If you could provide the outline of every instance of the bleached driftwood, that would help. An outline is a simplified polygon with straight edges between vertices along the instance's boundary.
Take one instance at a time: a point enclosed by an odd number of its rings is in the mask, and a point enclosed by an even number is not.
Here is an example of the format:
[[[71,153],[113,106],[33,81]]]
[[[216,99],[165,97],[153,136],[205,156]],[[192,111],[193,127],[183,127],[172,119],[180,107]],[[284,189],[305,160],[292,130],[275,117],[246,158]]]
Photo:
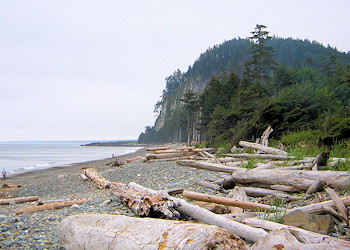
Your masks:
[[[295,158],[292,156],[283,155],[265,154],[252,154],[244,153],[242,154],[225,154],[225,156],[232,158],[252,158],[263,159],[280,160],[289,160]],[[225,159],[224,157],[223,159]]]
[[[265,163],[267,164],[263,163],[258,163],[254,164],[255,168],[254,168],[255,170],[268,169],[275,169],[276,167],[276,166],[270,163]]]
[[[203,151],[201,152],[209,158],[215,158],[215,156],[214,155],[207,152],[207,151]]]
[[[228,193],[228,191],[227,191],[221,186],[217,184],[211,182],[205,181],[203,181],[199,180],[201,181],[196,181],[196,184],[212,189],[219,192]]]
[[[19,203],[23,203],[28,202],[35,201],[39,200],[39,197],[37,196],[29,196],[27,197],[20,197],[12,198],[0,199],[0,205],[5,205]]]
[[[333,201],[335,206],[337,209],[339,215],[342,220],[343,223],[348,224],[349,224],[348,214],[349,214],[348,210],[336,192],[332,189],[328,187],[324,189]]]
[[[81,204],[86,202],[88,200],[86,199],[83,199],[79,200],[73,200],[58,202],[49,203],[41,205],[31,206],[28,207],[17,211],[16,214],[16,215],[23,214],[27,214],[34,213],[47,210],[51,210],[58,209],[71,206],[77,204]]]
[[[140,156],[136,156],[138,157],[131,158],[126,160],[127,163],[133,162],[134,161],[141,160],[144,158]]]
[[[162,159],[173,158],[184,157],[193,155],[197,155],[196,154],[195,152],[187,152],[183,151],[181,152],[175,153],[157,154],[147,154],[145,158],[146,158],[146,160]]]
[[[323,179],[330,187],[338,189],[343,189],[347,188],[350,184],[350,172],[332,171],[309,171],[287,170],[278,170],[276,169],[268,170],[241,169],[235,171],[232,173],[233,181],[239,183],[259,183],[273,185],[286,185],[293,186],[302,190],[306,190],[313,184],[315,180],[319,179]]]
[[[85,181],[89,179],[85,174],[80,174],[81,179]]]
[[[250,148],[264,152],[268,154],[281,155],[288,155],[288,153],[282,150],[277,149],[275,148],[264,146],[260,144],[243,141],[240,141],[239,144],[240,146]]]
[[[122,201],[136,214],[140,216],[155,216],[163,218],[168,218],[170,219],[177,218],[181,215],[175,210],[176,204],[170,200],[166,197],[164,197],[158,193],[150,194],[140,191],[134,188],[132,182],[127,185],[121,183],[117,183],[113,182],[111,187],[112,191],[111,193],[116,196]]]
[[[235,183],[233,181],[232,175],[228,175],[224,177],[214,181],[212,182],[221,186],[225,189],[229,189],[234,187],[235,185]]]
[[[83,214],[81,215],[76,215],[65,218],[58,226],[58,233],[62,241],[63,245],[67,250],[74,249],[168,249],[210,249],[214,246],[218,249],[248,249],[245,243],[236,235],[216,226],[180,221],[175,221],[146,218],[137,218],[120,215],[94,214]]]
[[[97,184],[100,189],[110,188],[111,182],[106,179],[100,174],[98,172],[95,168],[89,168],[84,170],[84,174],[90,179]]]
[[[223,158],[217,158],[218,161],[222,163],[235,162],[241,162],[247,159],[245,158],[241,158],[229,157],[225,157]]]
[[[273,131],[272,127],[270,126],[269,125],[265,131],[264,131],[262,136],[261,137],[257,142],[258,143],[264,146],[268,146],[268,140],[269,136]]]
[[[195,160],[199,159],[198,156],[193,155],[193,156],[178,157],[174,158],[157,159],[147,160],[145,158],[145,161],[150,162],[167,162],[172,161],[187,160],[195,159]]]
[[[173,197],[169,197],[170,200],[177,204],[176,210],[183,214],[191,217],[194,219],[204,222],[208,224],[215,225],[223,228],[244,238],[255,242],[261,238],[267,235],[266,231],[248,226],[241,223],[236,222],[229,219],[213,213],[207,210],[191,204],[182,199],[177,198]],[[157,191],[147,188],[135,183],[129,183],[128,185],[141,192],[149,193],[150,194],[154,194],[158,193]]]
[[[214,163],[204,162],[197,161],[191,160],[179,160],[181,161],[177,161],[177,164],[184,166],[192,167],[197,168],[213,171],[222,172],[226,172],[231,173],[237,170],[243,169],[242,168],[226,166],[226,165]]]
[[[333,208],[333,209],[335,208],[335,204],[334,201],[330,200],[331,201],[326,201],[318,203],[305,206],[299,207],[292,209],[288,210],[287,213],[290,213],[295,211],[296,210],[300,210],[307,213],[314,214],[319,214],[324,213],[324,206],[329,206]],[[340,199],[342,203],[346,206],[350,206],[350,196],[348,196]]]
[[[319,248],[322,249],[350,249],[350,242],[340,239],[322,234],[317,233],[309,231],[296,227],[290,226],[269,221],[263,220],[256,218],[247,218],[242,221],[246,224],[254,227],[263,228],[267,230],[273,231],[282,229],[286,229],[292,233],[298,240],[300,242],[305,244],[326,244],[329,248]],[[310,245],[307,247],[312,247]],[[309,249],[311,248],[304,248]],[[259,248],[254,248],[257,249]]]
[[[253,202],[245,201],[239,201],[229,198],[210,195],[184,190],[185,191],[181,194],[186,198],[200,201],[211,202],[232,206],[234,206],[246,209],[250,209],[256,211],[274,211],[277,209],[274,207],[270,206]]]
[[[235,186],[234,189],[230,190],[228,194],[228,198],[232,199],[233,200],[240,201],[244,201],[244,202],[248,201],[248,197],[245,191],[245,190],[238,186]],[[231,206],[227,206],[228,209],[230,213],[243,213],[244,211],[244,209],[239,207]]]
[[[320,191],[322,191],[325,185],[326,185],[326,181],[321,179],[318,179],[307,189],[306,194],[310,194]]]
[[[302,197],[298,197],[289,195],[276,190],[267,189],[263,188],[251,187],[241,187],[246,193],[248,196],[255,197],[261,197],[269,195],[275,196],[276,197],[288,199],[292,201],[305,199]]]
[[[290,192],[294,193],[296,192],[300,192],[300,189],[293,186],[283,185],[271,185],[270,188],[274,190],[277,190],[285,192]]]
[[[149,148],[145,148],[146,151],[150,151],[163,150],[169,149],[172,147],[168,146],[165,146],[161,147],[157,147]]]

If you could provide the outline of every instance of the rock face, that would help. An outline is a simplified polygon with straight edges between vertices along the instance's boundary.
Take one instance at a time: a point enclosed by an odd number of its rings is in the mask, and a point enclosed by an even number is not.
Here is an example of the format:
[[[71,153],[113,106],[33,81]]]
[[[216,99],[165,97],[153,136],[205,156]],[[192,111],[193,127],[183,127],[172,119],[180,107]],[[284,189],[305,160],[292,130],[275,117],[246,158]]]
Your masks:
[[[236,235],[216,226],[179,221],[175,221],[147,218],[138,218],[119,215],[95,214],[83,214],[68,217],[61,222],[58,227],[58,232],[66,250],[91,249],[215,249],[248,249],[245,243]]]
[[[283,223],[287,225],[299,227],[304,229],[307,230],[319,233],[326,234],[333,230],[334,228],[334,222],[329,214],[325,215],[315,215],[306,213],[300,210],[297,210],[293,212],[286,215],[283,219]]]

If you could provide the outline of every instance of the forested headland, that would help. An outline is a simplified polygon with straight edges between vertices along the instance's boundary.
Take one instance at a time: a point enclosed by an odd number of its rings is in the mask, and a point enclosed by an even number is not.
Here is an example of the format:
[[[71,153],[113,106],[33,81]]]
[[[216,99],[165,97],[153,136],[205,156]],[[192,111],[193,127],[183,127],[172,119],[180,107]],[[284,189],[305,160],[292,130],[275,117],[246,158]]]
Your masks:
[[[161,98],[155,106],[155,110],[158,116],[154,126],[147,126],[145,130],[139,137],[138,143],[181,142],[228,148],[234,145],[240,140],[256,140],[262,133],[270,124],[274,130],[270,137],[278,140],[282,139],[287,143],[291,135],[307,138],[322,146],[330,146],[341,142],[349,144],[350,132],[350,53],[338,51],[336,47],[326,46],[315,41],[288,38],[270,37],[265,25],[257,25],[249,38],[236,38],[210,48],[199,56],[192,66],[185,73],[178,70],[165,79],[166,86],[162,93]]]

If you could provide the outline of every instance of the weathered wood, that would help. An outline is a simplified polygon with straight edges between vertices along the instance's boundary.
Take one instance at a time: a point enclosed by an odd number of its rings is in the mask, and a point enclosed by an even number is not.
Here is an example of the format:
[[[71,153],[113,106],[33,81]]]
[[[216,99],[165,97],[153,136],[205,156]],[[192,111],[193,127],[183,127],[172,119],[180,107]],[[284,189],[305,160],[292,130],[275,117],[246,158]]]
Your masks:
[[[269,195],[272,195],[276,197],[287,199],[292,201],[305,199],[302,197],[298,197],[289,195],[276,190],[267,189],[263,188],[249,187],[241,187],[246,193],[248,196],[255,197],[261,197]]]
[[[321,179],[318,179],[307,189],[306,194],[310,194],[320,191],[322,191],[325,185],[326,185],[326,181],[325,181]]]
[[[94,214],[84,214],[66,217],[58,226],[58,233],[62,241],[64,248],[68,250],[83,249],[212,249],[214,245],[216,249],[248,249],[245,243],[236,235],[216,226],[188,222],[164,220],[149,218],[137,218],[120,215]]]
[[[191,217],[194,219],[204,222],[208,224],[215,225],[223,228],[244,238],[255,242],[261,238],[267,235],[266,231],[248,226],[241,223],[236,222],[229,219],[213,213],[207,210],[191,204],[182,199],[172,197],[168,199],[170,199],[177,204],[176,210],[183,214]],[[135,183],[129,183],[133,188],[143,192],[153,194],[157,193],[157,191],[147,188]]]
[[[37,196],[28,196],[26,197],[20,197],[12,198],[0,199],[0,205],[5,205],[19,203],[23,203],[28,202],[35,201],[39,200],[39,197]]]
[[[269,221],[263,220],[256,218],[247,218],[243,220],[243,224],[244,223],[251,226],[261,228],[272,231],[276,230],[280,230],[281,228],[286,229],[292,233],[298,240],[298,241],[302,242],[306,244],[328,244],[329,248],[328,249],[350,249],[350,242],[340,239],[322,234],[317,233],[309,231],[296,227],[286,225]]]
[[[111,187],[112,189],[112,194],[116,196],[122,201],[136,214],[140,216],[155,216],[163,218],[168,218],[170,219],[177,218],[181,215],[175,210],[175,204],[170,200],[166,197],[164,197],[157,193],[152,194],[148,194],[144,192],[138,190],[133,187],[134,183],[130,183],[126,185],[122,183],[117,183],[113,182]]]
[[[100,174],[98,172],[95,168],[89,168],[84,170],[84,174],[94,182],[97,184],[100,189],[110,188],[111,182],[106,179]]]
[[[235,182],[234,184],[233,179],[231,175],[227,175],[229,176],[226,176],[220,179],[214,181],[212,182],[221,186],[225,189],[229,189],[234,187],[235,186]]]
[[[165,146],[161,147],[157,147],[149,148],[145,148],[146,151],[150,151],[163,150],[169,149],[172,147],[168,146]]]
[[[180,160],[182,161],[177,161],[177,164],[184,166],[192,167],[202,169],[208,170],[212,171],[223,172],[231,173],[237,170],[238,170],[242,169],[237,167],[232,167],[221,164],[214,163],[202,162],[190,160]]]
[[[209,158],[215,158],[215,156],[214,155],[207,152],[207,151],[203,151],[201,152]]]
[[[238,186],[235,186],[234,189],[230,190],[228,196],[228,198],[233,199],[231,200],[242,201],[246,202],[248,201],[248,197],[244,189]],[[227,206],[230,213],[243,213],[244,211],[244,209],[239,207],[231,206]]]
[[[240,141],[239,144],[240,146],[250,148],[264,152],[269,154],[280,155],[288,155],[288,153],[284,151],[270,147],[264,146],[260,144],[243,141]]]
[[[196,181],[196,184],[199,185],[212,189],[219,192],[228,193],[228,191],[227,191],[221,186],[215,183],[210,182],[206,181],[203,181],[199,180],[201,181]]]
[[[264,146],[268,146],[268,140],[269,136],[273,131],[272,127],[270,126],[268,126],[266,130],[263,133],[263,134],[260,139],[258,143]]]
[[[179,153],[184,152],[187,150],[182,150],[170,149],[166,149],[164,150],[155,150],[154,153],[156,154],[160,154],[175,153]]]
[[[348,213],[349,215],[349,213],[346,207],[336,192],[332,189],[328,187],[324,189],[333,201],[343,222],[347,224],[349,224]]]
[[[267,154],[252,154],[244,153],[242,154],[225,154],[225,156],[232,158],[252,158],[263,159],[280,160],[289,160],[295,158],[292,156],[281,155]],[[225,159],[224,157],[223,159]]]
[[[268,169],[275,169],[276,167],[276,166],[270,163],[265,163],[267,164],[263,163],[258,163],[254,164],[255,168],[254,168],[255,170]]]
[[[222,163],[235,162],[240,162],[246,160],[246,158],[239,158],[229,157],[226,157],[222,158],[217,158],[218,161]]]
[[[146,160],[163,159],[171,158],[184,157],[193,155],[197,155],[196,154],[195,152],[186,152],[182,151],[184,152],[173,153],[159,154],[147,154],[145,158],[146,158]]]
[[[85,174],[80,174],[80,177],[85,181],[89,179]]]
[[[233,162],[229,162],[225,163],[226,166],[235,167],[239,167],[241,168],[245,166],[242,166],[248,164],[248,161],[235,161]]]
[[[58,202],[49,203],[41,205],[31,206],[28,207],[17,211],[16,214],[16,215],[23,214],[27,214],[34,213],[47,210],[51,210],[58,209],[71,206],[77,204],[82,204],[86,202],[88,200],[86,199],[83,199],[74,201],[73,200]]]
[[[271,232],[265,237],[261,239],[257,242],[251,247],[251,250],[260,250],[283,249],[287,249],[310,250],[326,250],[330,249],[334,245],[330,244],[324,244],[326,243],[317,244],[306,244],[302,242],[299,241],[288,229],[280,229]]]
[[[271,185],[270,188],[274,190],[277,190],[286,192],[290,192],[294,193],[296,192],[300,192],[300,189],[292,186],[284,185]]]
[[[318,203],[305,206],[299,207],[292,209],[288,210],[287,213],[293,212],[293,211],[297,210],[301,210],[304,212],[314,214],[320,214],[324,213],[324,209],[323,208],[325,205],[328,206],[332,207],[333,209],[335,208],[335,204],[334,201],[330,200],[331,201],[326,201]],[[350,196],[348,196],[340,199],[345,206],[350,206]]]
[[[253,202],[245,201],[237,201],[233,199],[224,197],[221,197],[210,195],[184,190],[185,191],[181,194],[186,198],[196,200],[208,202],[212,202],[225,205],[234,206],[246,209],[250,209],[256,211],[274,211],[277,209],[274,207],[270,206]]]
[[[306,190],[313,184],[315,180],[320,179],[326,181],[327,185],[333,188],[340,189],[344,189],[350,187],[350,172],[332,171],[309,171],[287,170],[280,170],[276,169],[268,170],[241,169],[240,169],[232,173],[233,181],[239,183],[259,183],[273,185],[286,185],[293,186],[302,190]]]
[[[146,162],[167,162],[172,161],[187,160],[196,159],[197,161],[198,156],[193,155],[193,156],[178,157],[174,158],[159,159],[155,159],[147,160],[145,159]]]
[[[136,156],[138,157],[131,158],[126,160],[127,163],[133,162],[134,161],[141,160],[144,158],[140,156]]]

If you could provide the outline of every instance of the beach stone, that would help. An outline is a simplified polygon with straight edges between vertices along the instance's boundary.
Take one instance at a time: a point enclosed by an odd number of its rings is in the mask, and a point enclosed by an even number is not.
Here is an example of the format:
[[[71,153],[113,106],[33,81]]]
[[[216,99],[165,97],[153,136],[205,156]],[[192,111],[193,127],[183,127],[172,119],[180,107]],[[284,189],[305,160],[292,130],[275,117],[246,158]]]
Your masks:
[[[329,214],[323,215],[315,215],[306,213],[300,210],[295,210],[295,211],[284,216],[283,220],[283,224],[299,227],[304,229],[307,230],[319,233],[326,234],[334,230],[334,221],[330,215]]]

